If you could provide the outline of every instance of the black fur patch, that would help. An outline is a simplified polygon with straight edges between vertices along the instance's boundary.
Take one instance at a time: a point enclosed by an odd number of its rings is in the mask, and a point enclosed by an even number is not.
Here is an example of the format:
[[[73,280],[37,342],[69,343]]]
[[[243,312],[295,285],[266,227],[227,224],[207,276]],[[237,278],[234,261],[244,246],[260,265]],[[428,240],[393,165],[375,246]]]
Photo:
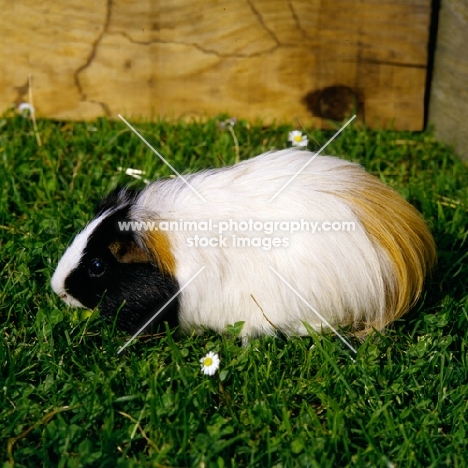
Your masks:
[[[140,190],[132,189],[124,187],[125,188],[120,187],[115,189],[108,194],[100,203],[97,207],[95,213],[95,217],[98,217],[106,211],[110,209],[121,207],[127,207],[133,205],[136,201],[141,192]]]
[[[88,308],[92,309],[98,306],[101,314],[110,321],[116,320],[118,328],[133,333],[139,330],[179,289],[176,279],[166,274],[162,275],[154,261],[119,262],[109,247],[117,242],[127,246],[132,245],[137,248],[133,231],[120,231],[118,221],[129,221],[128,213],[132,203],[127,199],[127,204],[103,220],[90,237],[78,267],[70,273],[65,282],[66,291]],[[157,317],[151,325],[151,331],[155,331],[158,324],[167,321],[172,326],[177,324],[178,301],[176,297]],[[121,194],[116,196],[122,202]],[[108,209],[104,203],[103,212]],[[147,258],[151,254],[144,252]]]

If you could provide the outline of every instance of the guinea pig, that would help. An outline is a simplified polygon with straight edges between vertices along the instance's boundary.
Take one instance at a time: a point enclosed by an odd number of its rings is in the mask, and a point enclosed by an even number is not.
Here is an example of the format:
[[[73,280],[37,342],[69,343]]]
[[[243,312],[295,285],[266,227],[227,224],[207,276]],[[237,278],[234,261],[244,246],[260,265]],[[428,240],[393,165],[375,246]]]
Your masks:
[[[434,241],[420,213],[397,193],[357,164],[336,157],[320,156],[303,150],[288,149],[263,154],[228,167],[206,170],[181,177],[157,180],[140,191],[123,188],[115,190],[102,201],[92,221],[76,237],[59,262],[51,282],[53,290],[69,305],[93,309],[98,307],[101,314],[123,330],[133,333],[159,311],[153,323],[168,321],[185,332],[209,330],[222,333],[228,324],[243,321],[242,338],[266,334],[307,335],[306,323],[318,330],[330,324],[349,327],[361,336],[374,329],[381,329],[408,311],[421,295],[425,278],[437,258]]]

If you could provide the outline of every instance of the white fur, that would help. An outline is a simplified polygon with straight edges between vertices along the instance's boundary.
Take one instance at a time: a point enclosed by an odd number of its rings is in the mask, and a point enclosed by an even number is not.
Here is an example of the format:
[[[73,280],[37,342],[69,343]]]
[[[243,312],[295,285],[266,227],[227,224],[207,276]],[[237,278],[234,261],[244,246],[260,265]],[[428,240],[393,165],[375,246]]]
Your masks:
[[[182,288],[203,265],[207,267],[180,295],[180,321],[182,330],[200,329],[200,325],[221,332],[228,324],[245,320],[243,335],[248,336],[274,332],[276,328],[287,334],[306,334],[302,320],[319,329],[323,324],[313,311],[280,279],[270,270],[270,265],[321,314],[334,324],[376,318],[384,314],[385,294],[383,277],[392,278],[392,264],[382,249],[371,242],[359,220],[343,199],[334,196],[334,192],[353,188],[353,180],[344,168],[353,163],[331,157],[319,156],[270,203],[269,199],[296,173],[313,154],[295,149],[263,154],[229,168],[201,172],[184,177],[205,199],[206,204],[179,178],[154,182],[145,189],[132,211],[133,219],[147,221],[149,217],[164,220],[229,220],[300,221],[355,221],[355,232],[299,232],[292,234],[281,232],[276,234],[232,232],[224,235],[260,237],[289,237],[289,247],[273,247],[268,251],[258,248],[196,248],[187,246],[187,238],[195,236],[195,232],[167,232],[176,262],[175,276]],[[81,249],[84,242],[81,238],[78,242]]]

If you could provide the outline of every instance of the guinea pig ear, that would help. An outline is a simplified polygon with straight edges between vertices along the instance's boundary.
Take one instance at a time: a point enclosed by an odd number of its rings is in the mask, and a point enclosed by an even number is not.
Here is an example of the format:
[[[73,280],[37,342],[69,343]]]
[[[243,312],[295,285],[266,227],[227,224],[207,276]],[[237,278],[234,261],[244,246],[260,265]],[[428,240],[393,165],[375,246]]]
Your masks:
[[[133,205],[138,197],[141,191],[125,187],[123,188],[116,188],[105,197],[97,207],[95,213],[95,218],[107,211],[115,209],[117,207],[121,208],[127,206]]]
[[[119,263],[144,263],[153,262],[154,260],[152,256],[146,249],[139,246],[135,241],[131,240],[116,240],[109,245],[109,249]]]

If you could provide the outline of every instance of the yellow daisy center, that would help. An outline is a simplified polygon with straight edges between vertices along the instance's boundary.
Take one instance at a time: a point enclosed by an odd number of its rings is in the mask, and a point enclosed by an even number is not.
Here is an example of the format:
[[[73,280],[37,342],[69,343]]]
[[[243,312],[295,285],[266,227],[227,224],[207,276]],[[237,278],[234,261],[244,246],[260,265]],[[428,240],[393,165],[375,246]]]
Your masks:
[[[302,140],[302,135],[297,135],[295,136],[294,137],[294,141],[297,142],[301,142]]]
[[[206,357],[204,360],[203,365],[206,367],[208,367],[212,365],[213,363],[213,361],[211,357]]]

